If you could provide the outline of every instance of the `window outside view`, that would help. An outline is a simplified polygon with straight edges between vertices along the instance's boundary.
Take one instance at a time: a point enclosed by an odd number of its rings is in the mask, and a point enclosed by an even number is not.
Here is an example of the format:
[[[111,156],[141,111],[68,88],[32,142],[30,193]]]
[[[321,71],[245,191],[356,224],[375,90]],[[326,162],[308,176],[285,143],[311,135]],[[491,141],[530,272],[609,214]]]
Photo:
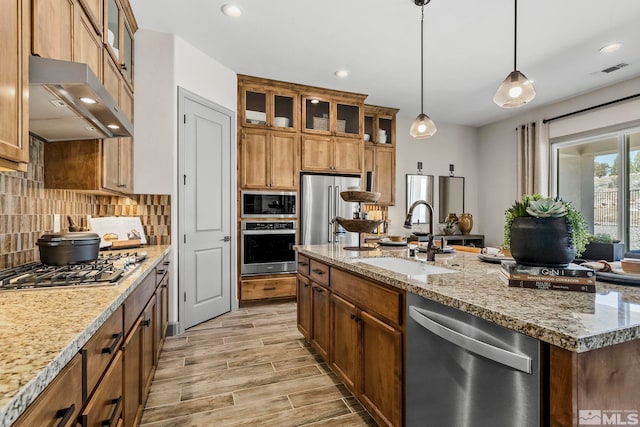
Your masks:
[[[558,195],[564,199],[572,202],[584,215],[591,228],[592,234],[609,236],[615,241],[627,242],[626,250],[640,250],[640,130],[628,130],[586,139],[556,144]]]

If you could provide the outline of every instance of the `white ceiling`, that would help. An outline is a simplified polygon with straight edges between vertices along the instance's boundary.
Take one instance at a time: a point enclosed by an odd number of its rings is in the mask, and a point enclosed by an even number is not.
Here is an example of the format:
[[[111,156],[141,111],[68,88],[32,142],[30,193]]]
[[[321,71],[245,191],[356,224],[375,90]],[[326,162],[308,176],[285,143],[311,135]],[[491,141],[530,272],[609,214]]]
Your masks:
[[[518,4],[518,69],[535,82],[537,97],[525,107],[508,110],[497,107],[492,100],[495,90],[513,68],[513,0],[432,0],[425,8],[425,111],[435,121],[478,126],[640,75],[640,0],[521,0]],[[413,119],[420,111],[420,8],[409,0],[130,0],[140,28],[174,33],[238,73],[367,94],[366,103],[401,108],[400,114]],[[238,19],[224,16],[219,9],[226,3],[234,3],[244,11]],[[625,43],[620,51],[607,55],[599,54],[599,48],[614,40]],[[598,71],[625,61],[629,66],[607,75]],[[347,79],[339,79],[332,74],[341,67],[351,72]]]

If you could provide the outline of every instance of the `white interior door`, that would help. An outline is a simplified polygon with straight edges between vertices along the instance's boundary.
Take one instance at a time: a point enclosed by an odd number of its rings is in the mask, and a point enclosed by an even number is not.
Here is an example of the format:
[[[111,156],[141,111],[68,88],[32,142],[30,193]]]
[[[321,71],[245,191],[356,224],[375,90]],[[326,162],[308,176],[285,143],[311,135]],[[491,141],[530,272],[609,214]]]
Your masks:
[[[234,113],[181,89],[180,94],[182,136],[180,145],[181,173],[179,180],[180,191],[179,272],[181,316],[180,325],[182,330],[230,311],[232,295],[232,249],[231,238],[232,234],[231,171],[232,157],[231,150],[234,128]]]

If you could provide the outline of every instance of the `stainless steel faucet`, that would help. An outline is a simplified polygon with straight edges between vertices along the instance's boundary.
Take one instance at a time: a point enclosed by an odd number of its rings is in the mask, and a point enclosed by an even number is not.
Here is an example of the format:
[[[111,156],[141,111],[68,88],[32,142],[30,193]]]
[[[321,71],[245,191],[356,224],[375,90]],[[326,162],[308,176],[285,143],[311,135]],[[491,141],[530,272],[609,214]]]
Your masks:
[[[408,229],[412,229],[412,217],[414,208],[419,205],[425,205],[427,209],[428,213],[429,221],[429,230],[427,246],[427,261],[435,261],[435,255],[438,251],[438,249],[433,243],[434,238],[433,229],[433,210],[431,205],[427,201],[423,200],[416,200],[410,207],[408,211],[407,216],[404,223],[404,228]]]

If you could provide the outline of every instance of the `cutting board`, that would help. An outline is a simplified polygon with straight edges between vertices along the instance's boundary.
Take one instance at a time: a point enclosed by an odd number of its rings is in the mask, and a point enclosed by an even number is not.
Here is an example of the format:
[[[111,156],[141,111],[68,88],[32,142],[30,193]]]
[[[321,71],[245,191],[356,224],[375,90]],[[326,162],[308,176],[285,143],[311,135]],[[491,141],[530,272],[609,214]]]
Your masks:
[[[110,247],[114,249],[119,248],[127,248],[136,247],[147,243],[145,233],[139,217],[93,217],[88,219],[90,230],[98,234],[101,237],[100,248]]]

